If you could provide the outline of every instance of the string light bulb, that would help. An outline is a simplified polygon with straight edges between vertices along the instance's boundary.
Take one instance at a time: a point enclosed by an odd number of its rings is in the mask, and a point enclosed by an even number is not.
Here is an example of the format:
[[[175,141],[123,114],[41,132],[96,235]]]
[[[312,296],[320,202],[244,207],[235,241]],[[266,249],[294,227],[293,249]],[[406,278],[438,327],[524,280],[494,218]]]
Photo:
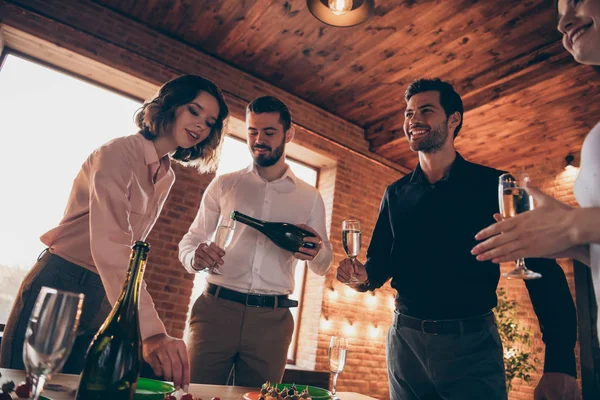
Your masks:
[[[332,302],[333,301],[337,300],[338,296],[338,292],[332,287],[331,286],[329,294],[329,298]]]
[[[332,326],[332,321],[330,321],[326,316],[323,316],[322,320],[321,318],[321,326],[322,330],[326,331],[330,331]]]
[[[352,322],[348,321],[343,327],[344,334],[347,336],[353,336],[356,330],[355,327]]]
[[[379,328],[377,325],[373,325],[369,327],[369,334],[371,338],[375,338],[379,336]]]
[[[356,293],[356,291],[350,287],[348,286],[346,286],[345,290],[345,294],[349,297],[354,297]]]
[[[375,307],[377,304],[377,298],[373,292],[372,295],[366,297],[365,301],[367,305],[371,307]]]

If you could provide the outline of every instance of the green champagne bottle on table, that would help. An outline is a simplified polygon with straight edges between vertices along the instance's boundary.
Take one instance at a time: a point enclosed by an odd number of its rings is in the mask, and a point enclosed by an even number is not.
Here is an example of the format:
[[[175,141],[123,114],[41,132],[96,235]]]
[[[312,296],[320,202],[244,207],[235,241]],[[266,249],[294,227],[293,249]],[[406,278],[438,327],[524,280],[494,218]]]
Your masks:
[[[269,238],[273,243],[287,251],[294,252],[298,252],[301,247],[311,248],[315,248],[315,243],[302,241],[306,237],[316,237],[313,233],[300,228],[295,225],[289,223],[275,222],[269,222],[256,219],[236,211],[231,212],[231,219],[236,220],[257,230]]]
[[[125,285],[118,300],[107,318],[95,336],[88,350],[83,371],[81,375],[76,400],[130,400],[134,398],[142,360],[142,352],[138,310],[142,280],[150,247],[149,243],[137,241],[133,246]]]

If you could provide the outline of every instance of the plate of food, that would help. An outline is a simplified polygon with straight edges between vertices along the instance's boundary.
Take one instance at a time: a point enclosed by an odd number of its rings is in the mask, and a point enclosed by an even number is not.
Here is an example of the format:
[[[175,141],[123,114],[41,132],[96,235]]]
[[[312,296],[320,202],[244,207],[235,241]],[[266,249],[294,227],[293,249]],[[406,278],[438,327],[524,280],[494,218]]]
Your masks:
[[[331,392],[325,389],[311,386],[285,383],[277,384],[271,384],[270,382],[266,382],[262,387],[260,391],[248,392],[243,395],[244,400],[284,400],[288,399],[311,400],[328,400],[332,398]]]

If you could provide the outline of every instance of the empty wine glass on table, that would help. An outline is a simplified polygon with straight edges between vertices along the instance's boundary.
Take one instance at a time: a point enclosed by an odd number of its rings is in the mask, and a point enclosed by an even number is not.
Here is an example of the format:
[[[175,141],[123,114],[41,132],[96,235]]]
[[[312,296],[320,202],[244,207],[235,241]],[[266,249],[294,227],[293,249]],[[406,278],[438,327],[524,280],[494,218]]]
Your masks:
[[[334,374],[333,381],[333,385],[332,390],[333,400],[340,400],[336,393],[336,388],[338,375],[342,372],[345,366],[348,347],[348,341],[346,338],[333,336],[331,337],[330,342],[328,353],[329,357],[329,365],[330,371]]]
[[[23,358],[27,373],[32,382],[32,399],[37,400],[40,396],[46,381],[62,368],[70,353],[75,339],[85,294],[67,292],[47,287],[42,287],[29,320],[26,332],[23,353]]]
[[[232,219],[229,215],[221,215],[218,221],[217,226],[214,232],[211,240],[215,245],[225,251],[231,243],[236,225],[236,221]],[[218,275],[222,275],[215,263],[207,270],[211,274]]]
[[[533,199],[525,189],[526,183],[529,182],[529,176],[523,173],[519,174],[513,174],[505,173],[499,177],[499,207],[503,218],[510,218],[520,213],[534,209],[534,203]],[[542,275],[527,268],[524,259],[522,258],[516,260],[516,267],[511,271],[502,275],[511,279],[521,279],[528,280],[541,278]]]
[[[345,220],[342,224],[342,244],[345,252],[353,264],[361,249],[361,233],[360,222],[357,220]],[[360,282],[353,271],[347,284],[355,284]]]

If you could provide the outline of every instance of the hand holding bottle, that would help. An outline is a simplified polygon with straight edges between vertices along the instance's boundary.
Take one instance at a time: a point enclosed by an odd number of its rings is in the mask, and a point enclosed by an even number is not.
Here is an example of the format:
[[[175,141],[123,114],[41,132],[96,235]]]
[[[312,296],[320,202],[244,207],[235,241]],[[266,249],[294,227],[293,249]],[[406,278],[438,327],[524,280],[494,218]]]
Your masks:
[[[353,276],[356,278],[358,284],[361,284],[367,281],[368,277],[367,272],[363,264],[356,259],[352,260],[348,258],[339,263],[336,276],[337,280],[345,284],[348,284]]]
[[[142,343],[143,359],[152,367],[153,371],[156,376],[161,376],[168,381],[173,381],[174,385],[177,389],[182,388],[186,391],[190,381],[190,369],[187,348],[183,340],[164,334],[158,334],[145,339]]]
[[[213,241],[207,241],[200,244],[197,249],[195,253],[193,264],[193,268],[199,271],[213,267],[217,268],[225,263],[222,258],[225,254],[225,251],[217,246]]]
[[[294,253],[294,257],[301,260],[308,261],[312,261],[316,257],[320,250],[322,246],[322,240],[318,233],[314,229],[307,225],[303,224],[296,225],[296,226],[309,232],[310,232],[316,236],[312,237],[307,236],[303,238],[304,242],[314,243],[314,247],[310,248],[305,246],[300,247],[298,252]]]

